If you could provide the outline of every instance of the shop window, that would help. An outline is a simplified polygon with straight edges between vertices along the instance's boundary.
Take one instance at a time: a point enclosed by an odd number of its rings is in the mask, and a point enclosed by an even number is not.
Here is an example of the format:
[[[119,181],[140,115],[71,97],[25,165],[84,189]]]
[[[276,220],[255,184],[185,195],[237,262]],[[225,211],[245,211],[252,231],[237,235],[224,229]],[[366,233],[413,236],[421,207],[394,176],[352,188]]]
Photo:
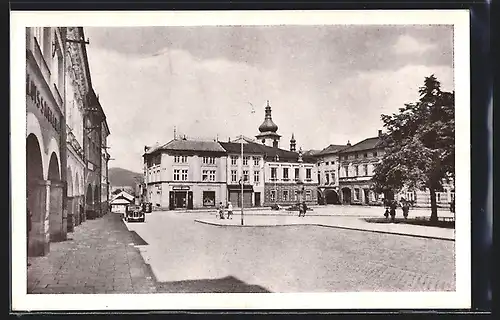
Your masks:
[[[215,191],[203,191],[203,206],[215,206]]]
[[[358,201],[360,200],[360,190],[359,188],[355,188],[354,191],[355,200]]]
[[[311,201],[312,199],[312,194],[311,190],[306,190],[305,197],[306,195],[306,201]]]

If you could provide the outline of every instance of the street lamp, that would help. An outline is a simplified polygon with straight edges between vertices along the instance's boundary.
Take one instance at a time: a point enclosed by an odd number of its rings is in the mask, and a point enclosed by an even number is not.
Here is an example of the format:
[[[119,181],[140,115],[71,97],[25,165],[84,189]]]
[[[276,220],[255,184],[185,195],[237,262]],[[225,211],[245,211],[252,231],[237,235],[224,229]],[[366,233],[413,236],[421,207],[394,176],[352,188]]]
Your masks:
[[[243,166],[243,135],[240,136],[241,156],[241,180],[240,178],[241,184],[241,224],[243,227],[244,223],[244,208],[243,210],[244,204],[243,198],[244,196],[244,185]]]

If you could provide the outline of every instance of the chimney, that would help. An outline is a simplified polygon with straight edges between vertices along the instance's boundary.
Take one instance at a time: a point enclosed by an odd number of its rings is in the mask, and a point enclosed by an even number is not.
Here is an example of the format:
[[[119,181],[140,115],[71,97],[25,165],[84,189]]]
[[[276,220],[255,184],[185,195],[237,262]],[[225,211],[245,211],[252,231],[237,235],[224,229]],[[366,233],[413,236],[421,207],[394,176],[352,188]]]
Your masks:
[[[152,147],[147,146],[144,147],[144,152],[146,152]]]
[[[378,137],[381,137],[382,135],[382,130],[378,130]]]

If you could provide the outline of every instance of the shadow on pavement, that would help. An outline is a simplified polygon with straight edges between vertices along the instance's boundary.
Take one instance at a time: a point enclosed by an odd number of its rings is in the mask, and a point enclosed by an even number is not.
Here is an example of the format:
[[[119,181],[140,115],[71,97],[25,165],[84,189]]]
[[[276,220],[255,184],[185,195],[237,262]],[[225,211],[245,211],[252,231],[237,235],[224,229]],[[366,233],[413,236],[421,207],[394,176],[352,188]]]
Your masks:
[[[142,246],[144,245],[148,245],[148,243],[140,236],[134,231],[130,231],[134,245],[138,245]]]
[[[217,279],[184,280],[180,281],[157,283],[157,293],[270,293],[270,291],[263,287],[256,285],[250,285],[232,276],[228,276],[228,277]]]

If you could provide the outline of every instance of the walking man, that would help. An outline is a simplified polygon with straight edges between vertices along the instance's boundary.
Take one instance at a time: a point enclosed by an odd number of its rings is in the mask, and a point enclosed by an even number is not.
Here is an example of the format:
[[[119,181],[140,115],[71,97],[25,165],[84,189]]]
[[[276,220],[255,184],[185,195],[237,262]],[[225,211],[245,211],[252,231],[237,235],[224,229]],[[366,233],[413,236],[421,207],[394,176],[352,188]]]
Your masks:
[[[228,219],[232,219],[232,217],[231,217],[233,213],[233,207],[231,202],[228,202],[228,208],[227,206],[228,210],[227,217]]]
[[[223,204],[224,203],[220,202],[219,207],[219,215],[220,219],[225,219],[224,216],[224,209]]]
[[[307,209],[307,206],[305,202],[306,201],[303,201],[302,206],[302,213],[304,218],[306,213]]]

